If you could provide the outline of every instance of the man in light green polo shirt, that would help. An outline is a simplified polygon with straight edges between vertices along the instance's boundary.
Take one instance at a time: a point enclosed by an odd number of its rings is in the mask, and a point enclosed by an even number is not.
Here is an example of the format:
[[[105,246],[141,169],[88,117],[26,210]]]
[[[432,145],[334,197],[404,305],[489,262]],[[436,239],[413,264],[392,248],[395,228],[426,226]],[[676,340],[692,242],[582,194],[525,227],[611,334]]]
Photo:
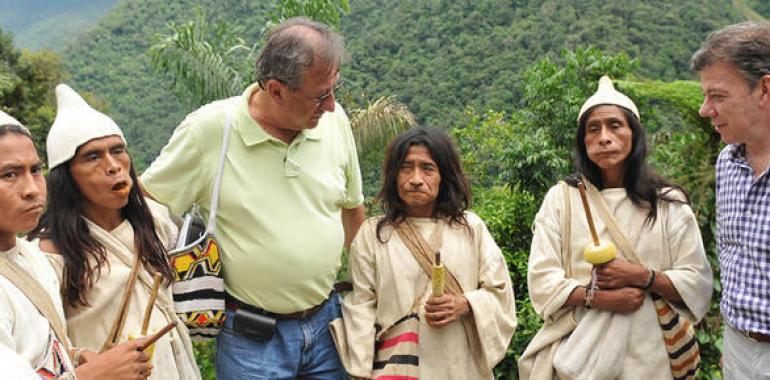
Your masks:
[[[328,322],[340,315],[338,297],[332,290],[343,247],[349,244],[363,219],[363,199],[359,165],[349,122],[341,106],[335,102],[334,91],[339,79],[339,68],[344,52],[342,38],[328,27],[302,18],[286,20],[271,31],[257,60],[256,81],[239,96],[210,103],[193,112],[181,123],[160,155],[141,178],[146,191],[179,215],[193,204],[209,206],[226,113],[232,116],[232,127],[217,214],[217,233],[223,252],[222,260],[228,297],[228,318],[224,330],[218,335],[216,364],[218,379],[289,378],[339,379],[345,376],[327,328]],[[256,323],[264,318],[277,320],[274,328],[268,323]]]

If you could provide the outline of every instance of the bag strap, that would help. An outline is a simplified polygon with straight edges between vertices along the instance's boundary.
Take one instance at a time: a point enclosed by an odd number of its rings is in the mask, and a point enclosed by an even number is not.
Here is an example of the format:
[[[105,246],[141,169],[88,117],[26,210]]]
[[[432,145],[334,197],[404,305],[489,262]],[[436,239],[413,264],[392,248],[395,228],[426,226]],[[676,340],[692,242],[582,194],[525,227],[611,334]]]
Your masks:
[[[426,248],[428,247],[426,256],[415,257],[423,270],[425,270],[421,263],[421,259],[426,258],[429,260],[431,267],[433,264],[430,253],[433,252],[439,251],[443,242],[443,225],[438,224],[430,238],[431,242],[429,244],[423,240]],[[415,298],[412,306],[410,310],[414,313],[419,307],[419,302],[423,293],[420,292],[431,281],[432,271],[430,268],[427,273],[427,280],[422,282],[422,284],[418,284],[415,290]],[[418,233],[412,224],[405,219],[403,223],[409,223],[409,227],[411,227],[411,232],[417,233],[418,238],[422,239],[422,235]],[[415,255],[414,251],[408,246],[412,254]],[[424,247],[415,247],[415,249],[420,249]],[[402,240],[406,239],[402,236],[401,236]],[[445,267],[445,273],[447,271]]]
[[[597,189],[589,181],[583,181],[586,185],[588,196],[596,207],[601,218],[605,224],[612,238],[619,247],[627,256],[628,260],[637,264],[643,264],[636,253],[634,246],[631,242],[620,229],[614,216],[610,213],[606,202]],[[643,228],[643,220],[639,229]]]
[[[70,346],[66,331],[64,324],[56,310],[51,298],[44,289],[28,272],[15,262],[4,255],[0,255],[0,274],[6,278],[18,288],[33,304],[44,317],[48,320],[49,324],[58,340],[65,348],[66,355],[70,355]]]
[[[569,186],[565,181],[560,181],[559,184],[563,194],[563,208],[561,216],[561,253],[562,263],[565,267],[566,277],[572,277],[571,252],[571,196]]]
[[[230,132],[232,128],[232,111],[230,106],[227,106],[226,110],[225,121],[222,145],[218,167],[212,191],[210,208],[209,211],[209,217],[206,229],[207,232],[213,232],[216,224],[216,216],[218,205],[220,191],[221,189],[222,179],[230,137]]]
[[[405,219],[396,229],[401,239],[413,255],[424,272],[431,278],[432,274],[432,268],[434,264],[433,254],[433,250],[423,237],[414,227],[408,219]],[[449,281],[446,283],[447,289],[452,295],[462,295],[463,291],[455,277],[445,265],[445,271],[446,277]],[[440,242],[435,247],[438,251],[441,246]],[[444,235],[440,229],[437,233],[440,236]]]
[[[124,290],[119,309],[110,329],[110,332],[107,336],[99,352],[103,352],[111,348],[117,344],[125,324],[126,319],[138,276],[139,269],[141,265],[141,260],[138,254],[136,255],[132,269],[126,287]]]

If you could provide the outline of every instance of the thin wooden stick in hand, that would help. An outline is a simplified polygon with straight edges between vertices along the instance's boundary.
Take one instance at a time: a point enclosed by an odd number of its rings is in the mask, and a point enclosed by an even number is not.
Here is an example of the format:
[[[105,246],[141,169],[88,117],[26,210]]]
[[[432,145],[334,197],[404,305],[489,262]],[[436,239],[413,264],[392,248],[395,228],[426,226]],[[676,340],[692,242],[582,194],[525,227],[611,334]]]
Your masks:
[[[587,199],[585,187],[582,181],[578,181],[578,187],[581,198],[582,203],[585,213],[594,245],[599,247],[600,242],[596,231],[591,212],[589,204]]]
[[[148,330],[151,317],[157,297],[162,278],[159,273],[154,273],[154,279],[153,286],[149,301],[146,307],[140,335],[142,336],[146,335]]]
[[[174,320],[152,335],[147,338],[138,349],[139,351],[143,351],[149,347],[153,344],[164,335],[170,331],[175,327],[176,323]]]

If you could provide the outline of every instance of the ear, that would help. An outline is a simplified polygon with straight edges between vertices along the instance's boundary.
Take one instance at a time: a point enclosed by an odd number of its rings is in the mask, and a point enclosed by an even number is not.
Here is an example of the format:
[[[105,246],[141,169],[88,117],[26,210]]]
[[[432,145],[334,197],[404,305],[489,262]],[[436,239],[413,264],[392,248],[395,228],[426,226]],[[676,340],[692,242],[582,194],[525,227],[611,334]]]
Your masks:
[[[770,102],[770,74],[766,75],[763,75],[759,80],[757,84],[758,88],[759,88],[760,94],[762,101],[766,102]]]
[[[273,102],[279,105],[283,105],[285,101],[288,89],[288,87],[282,83],[274,79],[269,79],[265,85],[265,90]]]

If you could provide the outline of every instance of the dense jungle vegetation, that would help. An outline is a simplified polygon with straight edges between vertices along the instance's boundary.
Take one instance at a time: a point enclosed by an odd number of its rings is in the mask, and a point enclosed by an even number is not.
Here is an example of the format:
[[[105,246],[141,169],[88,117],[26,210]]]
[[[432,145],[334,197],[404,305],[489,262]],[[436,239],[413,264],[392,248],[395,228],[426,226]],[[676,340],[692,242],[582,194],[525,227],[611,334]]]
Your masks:
[[[639,61],[638,77],[665,80],[691,78],[687,66],[688,58],[708,31],[742,18],[729,1],[669,1],[619,2],[586,1],[582,2],[501,0],[467,1],[435,0],[409,1],[394,0],[384,1],[361,0],[352,2],[350,14],[342,18],[340,27],[348,42],[350,62],[343,72],[351,99],[362,103],[370,96],[394,95],[408,106],[421,122],[448,127],[455,127],[466,106],[509,112],[521,105],[522,73],[526,67],[545,57],[559,59],[560,50],[592,45],[610,53],[624,52]],[[260,33],[268,18],[269,2],[190,0],[131,0],[121,2],[94,28],[68,47],[62,59],[75,89],[97,93],[108,104],[110,113],[127,131],[135,155],[141,166],[148,165],[182,117],[198,105],[179,100],[170,89],[171,81],[153,70],[146,52],[157,39],[157,33],[169,33],[168,22],[181,23],[195,18],[197,9],[212,23],[220,20],[229,27],[239,29],[239,34],[248,44],[259,43]]]
[[[689,189],[715,275],[719,275],[714,244],[713,163],[721,146],[709,123],[696,115],[702,94],[689,69],[689,58],[710,31],[731,23],[770,16],[770,5],[764,1],[640,1],[636,2],[501,0],[456,1],[444,0],[354,0],[338,26],[346,39],[351,60],[342,70],[346,85],[338,96],[345,108],[363,107],[375,97],[392,96],[410,108],[420,124],[448,128],[459,144],[466,172],[473,182],[474,210],[482,216],[504,252],[515,288],[520,322],[507,356],[495,371],[498,379],[517,379],[516,361],[541,323],[527,298],[526,275],[532,221],[547,189],[569,172],[576,113],[602,74],[611,74],[619,88],[637,102],[652,145],[651,161],[658,171]],[[274,3],[230,0],[122,0],[85,33],[75,36],[61,52],[19,50],[9,33],[0,30],[0,105],[32,128],[42,152],[45,133],[56,112],[51,90],[58,81],[66,81],[123,126],[134,160],[141,169],[150,163],[183,116],[199,105],[174,85],[172,77],[151,64],[148,49],[171,31],[170,22],[179,25],[192,20],[204,20],[211,26],[209,39],[238,35],[246,45],[257,48]],[[711,310],[697,330],[703,357],[701,379],[721,379],[718,363],[721,349],[718,301],[720,286],[717,280]],[[369,144],[360,151],[367,198],[376,195],[383,144]],[[199,345],[199,363],[208,378],[214,379],[211,345]]]

